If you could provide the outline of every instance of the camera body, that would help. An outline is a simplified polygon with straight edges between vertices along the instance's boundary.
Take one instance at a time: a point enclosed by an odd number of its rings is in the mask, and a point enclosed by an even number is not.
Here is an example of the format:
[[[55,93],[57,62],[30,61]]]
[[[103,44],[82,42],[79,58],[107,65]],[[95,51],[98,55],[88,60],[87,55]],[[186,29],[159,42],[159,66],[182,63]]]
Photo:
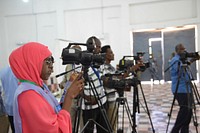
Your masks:
[[[136,64],[140,61],[142,61],[143,62],[143,60],[142,60],[145,53],[146,52],[137,52],[137,55],[135,56],[124,56],[119,62],[119,70],[122,71],[126,70],[130,67],[131,67]],[[139,72],[140,71],[144,72],[146,69],[147,68],[151,65],[150,64],[149,62],[145,62],[142,64],[144,65],[140,66]],[[124,59],[128,57],[133,57],[134,60],[125,60],[127,59]],[[135,64],[134,62],[135,60]]]
[[[105,54],[94,54],[87,51],[81,51],[77,49],[68,48],[64,48],[61,55],[63,61],[62,63],[63,65],[70,64],[81,64],[85,66],[89,66],[91,65],[97,68],[101,66],[100,65],[104,64],[105,60]]]
[[[109,79],[108,79],[106,87],[110,88],[114,88],[118,93],[120,97],[122,97],[124,93],[124,91],[128,88],[132,86],[135,87],[139,84],[139,80],[135,77],[134,77],[130,79],[119,79],[110,75]]]
[[[192,52],[190,53],[186,51],[184,51],[184,52],[179,54],[179,55],[181,59],[194,58],[199,58],[199,56],[198,52]]]
[[[127,60],[124,58],[120,60],[119,63],[119,70],[122,71],[126,70],[130,67],[134,65],[134,60]]]
[[[147,69],[145,68],[149,68],[150,66],[150,62],[144,62],[143,64],[145,65],[141,66],[140,67],[140,71],[143,72]]]
[[[132,86],[137,86],[139,81],[138,80],[138,79],[134,77],[135,78],[127,79],[119,79],[109,78],[107,85],[108,88],[115,88],[117,90],[122,90],[122,92],[124,88]]]
[[[182,52],[184,53],[179,53],[180,59],[183,63],[186,63],[187,58],[199,59],[200,58],[200,54],[199,56],[198,52],[192,52],[190,53],[186,51]]]

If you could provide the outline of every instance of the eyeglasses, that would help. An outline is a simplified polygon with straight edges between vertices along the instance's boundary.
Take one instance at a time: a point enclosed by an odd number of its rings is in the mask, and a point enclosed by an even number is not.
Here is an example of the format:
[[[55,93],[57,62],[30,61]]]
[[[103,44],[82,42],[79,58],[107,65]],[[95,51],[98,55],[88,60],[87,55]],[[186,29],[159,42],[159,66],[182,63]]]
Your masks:
[[[54,59],[52,55],[51,57],[45,59],[46,64],[49,65],[54,63]]]

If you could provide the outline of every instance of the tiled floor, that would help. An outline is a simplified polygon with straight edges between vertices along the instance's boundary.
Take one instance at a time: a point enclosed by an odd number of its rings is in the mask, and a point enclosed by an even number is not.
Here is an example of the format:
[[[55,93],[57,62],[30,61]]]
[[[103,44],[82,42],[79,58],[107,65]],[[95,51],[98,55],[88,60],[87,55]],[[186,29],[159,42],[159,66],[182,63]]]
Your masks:
[[[153,133],[152,128],[153,130],[154,127],[155,133],[166,133],[166,131],[168,120],[168,114],[170,110],[172,104],[173,96],[171,93],[170,84],[164,83],[166,84],[160,85],[143,85],[142,83],[142,87],[139,87],[138,90],[139,101],[140,103],[139,105],[140,113],[135,113],[137,121],[136,119],[137,128],[136,126],[137,133]],[[168,133],[170,132],[173,125],[175,121],[178,110],[178,108],[177,103],[174,104],[172,113],[168,130]],[[125,95],[128,101],[128,105],[132,113],[133,107],[133,92],[127,92],[123,95]],[[124,127],[125,125],[124,132],[122,133],[131,133],[132,130],[131,130],[128,118],[127,119],[126,112],[125,113],[125,119],[124,117],[125,123]],[[196,112],[198,120],[199,125],[197,130],[200,132],[200,105],[196,105],[197,110]],[[144,103],[144,97],[146,100],[147,104],[152,122],[153,122],[153,127],[153,129],[151,123],[150,125],[150,119],[148,115],[145,111],[146,107]],[[191,121],[190,128],[190,133],[196,133],[196,130],[194,125]],[[119,124],[121,125],[122,111],[121,112],[122,106],[120,106],[119,120]],[[197,85],[198,91],[200,94],[200,85]],[[145,96],[143,97],[141,90],[143,90]]]
[[[170,89],[171,84],[167,84],[159,85],[141,85],[143,86],[138,88],[139,92],[138,91],[140,106],[140,113],[136,113],[137,119],[137,125],[136,129],[138,133],[153,133],[152,128],[153,130],[151,123],[150,125],[150,118],[151,120],[152,120],[155,133],[166,133],[167,125],[169,117],[168,116],[169,113],[172,105],[173,96],[171,93],[171,87]],[[172,113],[170,118],[170,122],[168,130],[169,133],[175,121],[178,110],[178,107],[176,102],[175,102]],[[131,110],[132,111],[133,102],[132,98],[133,94],[133,92],[128,92],[125,94],[128,100],[128,103]],[[127,132],[131,132],[129,121],[127,117],[125,117],[125,124],[126,128],[124,129],[124,133]],[[200,104],[196,105],[197,110],[196,112],[198,121],[197,121],[200,126],[200,105],[198,105]],[[196,130],[192,120],[190,127],[191,133],[196,133]],[[151,118],[148,115],[146,111],[145,113],[146,105],[145,107],[144,97],[146,100],[147,104]],[[145,96],[143,97],[141,90],[143,90]],[[198,91],[200,94],[200,86],[199,88],[197,84]],[[198,127],[197,131],[200,131],[200,127],[199,125]],[[119,114],[119,116],[122,115],[122,110]]]

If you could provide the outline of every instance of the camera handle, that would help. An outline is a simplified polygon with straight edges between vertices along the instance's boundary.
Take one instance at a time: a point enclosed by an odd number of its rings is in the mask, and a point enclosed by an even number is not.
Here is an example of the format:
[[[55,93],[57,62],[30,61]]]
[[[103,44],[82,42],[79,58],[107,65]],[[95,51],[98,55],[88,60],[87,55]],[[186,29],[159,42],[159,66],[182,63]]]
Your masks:
[[[57,78],[70,72],[75,70],[76,69],[81,68],[83,66],[79,66],[75,68],[65,72],[59,74],[55,76]]]
[[[165,70],[164,72],[167,72],[174,64],[178,62],[179,61],[176,61],[172,64],[166,69]]]
[[[184,59],[185,60],[181,60],[182,63],[188,65],[189,65],[194,61],[190,62],[189,62]],[[172,64],[166,69],[165,70],[164,72],[166,72],[176,63],[180,61],[176,61]]]

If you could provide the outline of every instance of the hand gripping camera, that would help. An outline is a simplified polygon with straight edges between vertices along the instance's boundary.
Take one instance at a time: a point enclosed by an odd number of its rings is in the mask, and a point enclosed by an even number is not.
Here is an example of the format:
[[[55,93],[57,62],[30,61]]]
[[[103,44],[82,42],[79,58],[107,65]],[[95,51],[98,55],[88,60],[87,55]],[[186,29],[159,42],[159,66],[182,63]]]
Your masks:
[[[184,51],[184,52],[179,54],[180,58],[180,59],[183,63],[183,64],[187,63],[187,58],[191,58],[197,60],[199,60],[200,58],[200,56],[198,52],[192,52],[190,53],[186,51]]]
[[[138,61],[142,61],[143,55],[146,53],[144,52],[137,52],[137,55],[135,56],[123,56],[123,57],[119,62],[119,70],[122,71],[129,69],[128,68],[133,66],[133,65],[138,63]],[[145,69],[149,67],[149,62],[144,62],[143,64],[145,65],[141,66],[140,65],[140,70],[139,71],[145,72],[143,71],[147,70]],[[133,57],[134,60],[126,60],[128,59],[125,59],[129,57]],[[135,64],[134,62],[135,59]]]

